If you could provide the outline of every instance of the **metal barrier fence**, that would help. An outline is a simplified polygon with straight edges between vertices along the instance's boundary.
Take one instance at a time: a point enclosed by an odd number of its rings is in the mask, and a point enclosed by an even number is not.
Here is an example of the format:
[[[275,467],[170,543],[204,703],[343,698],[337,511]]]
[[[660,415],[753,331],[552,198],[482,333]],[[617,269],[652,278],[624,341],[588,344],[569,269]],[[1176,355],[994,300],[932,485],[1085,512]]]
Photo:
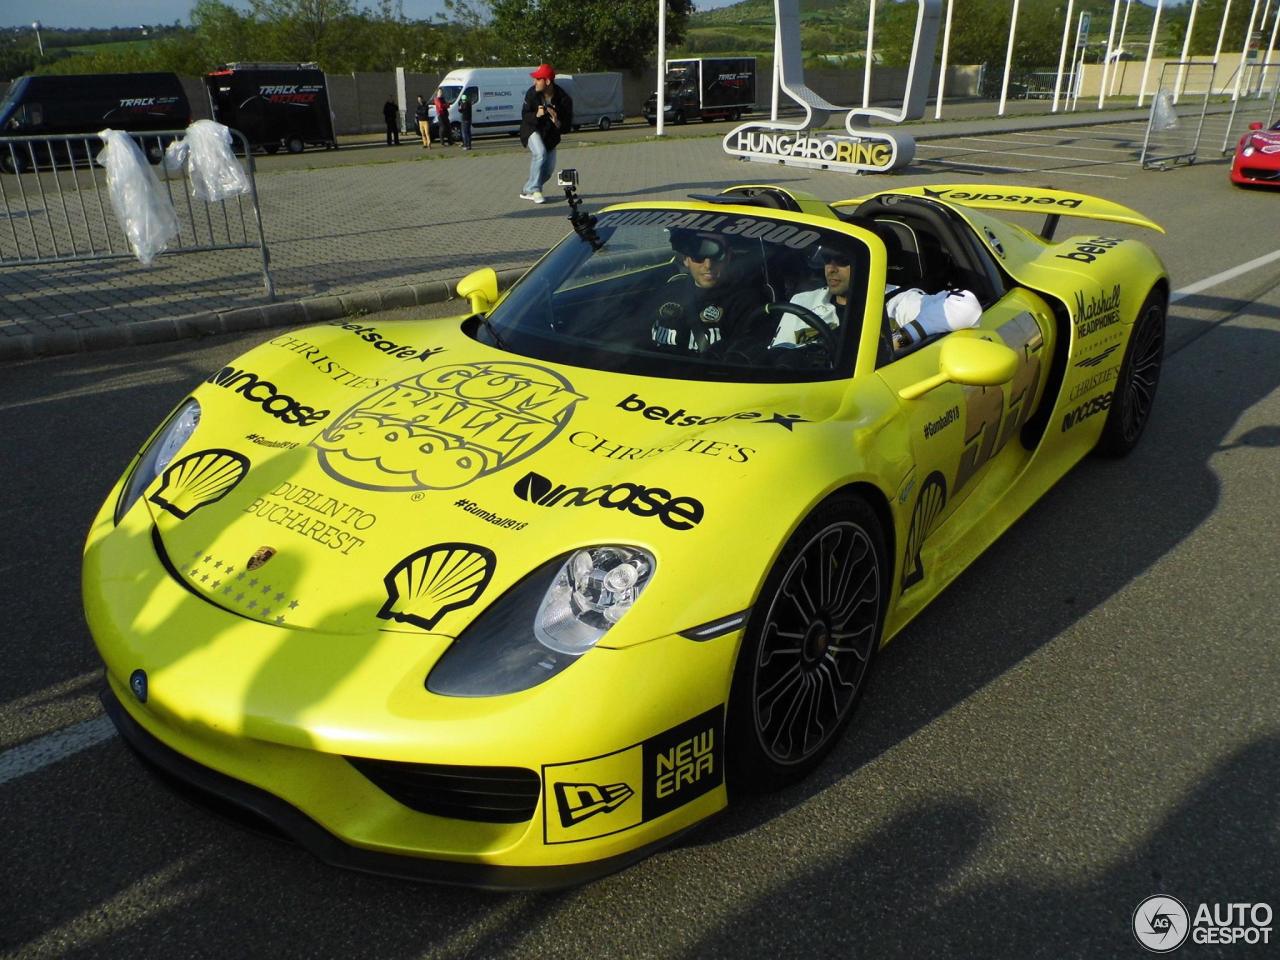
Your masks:
[[[105,174],[93,161],[104,144],[93,135],[65,135],[61,136],[0,138],[0,267],[127,258],[134,256],[111,206]],[[227,250],[258,250],[261,257],[265,294],[274,300],[274,288],[258,199],[251,152],[244,136],[233,130],[250,188],[249,193],[210,203],[193,197],[185,163],[180,173],[157,172],[178,217],[180,232],[164,251],[164,255]],[[160,164],[167,145],[183,138],[185,130],[130,133],[153,164]]]
[[[1141,167],[1166,169],[1179,162],[1195,163],[1212,89],[1216,65],[1211,61],[1179,61],[1164,64],[1151,106],[1140,159]],[[1192,89],[1198,94],[1187,95]]]
[[[1261,122],[1264,129],[1269,129],[1275,121],[1277,108],[1277,96],[1280,92],[1280,61],[1253,65],[1251,77],[1240,97],[1234,100],[1229,123],[1225,131],[1221,149],[1224,154],[1233,152],[1237,141],[1247,132],[1250,122]]]

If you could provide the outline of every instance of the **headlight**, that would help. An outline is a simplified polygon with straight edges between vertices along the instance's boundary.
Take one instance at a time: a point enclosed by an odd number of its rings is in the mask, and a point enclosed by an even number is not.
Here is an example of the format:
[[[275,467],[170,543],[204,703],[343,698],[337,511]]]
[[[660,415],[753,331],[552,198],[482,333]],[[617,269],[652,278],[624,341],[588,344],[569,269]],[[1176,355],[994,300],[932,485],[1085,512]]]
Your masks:
[[[1247,158],[1253,156],[1255,152],[1255,148],[1252,143],[1245,146],[1241,152],[1243,157]]]
[[[426,679],[426,688],[434,693],[451,696],[494,696],[526,690],[561,672],[599,642],[606,632],[628,612],[652,577],[656,561],[647,551],[629,546],[606,545],[582,549],[548,562],[513,587],[475,620],[442,656]]]
[[[141,454],[127,480],[116,507],[114,520],[117,525],[123,517],[155,478],[163,472],[197,427],[201,416],[201,407],[195,399],[188,399],[156,433]]]

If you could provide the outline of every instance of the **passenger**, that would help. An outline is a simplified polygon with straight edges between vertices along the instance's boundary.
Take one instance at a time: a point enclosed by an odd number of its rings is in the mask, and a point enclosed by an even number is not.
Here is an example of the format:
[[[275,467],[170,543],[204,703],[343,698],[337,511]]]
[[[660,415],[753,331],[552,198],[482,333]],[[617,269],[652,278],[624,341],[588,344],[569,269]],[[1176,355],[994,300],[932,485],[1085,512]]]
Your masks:
[[[929,335],[977,326],[981,318],[982,308],[975,294],[967,290],[952,290],[929,294],[917,288],[902,289],[890,284],[885,289],[885,309],[890,321],[892,342],[896,351],[903,351]],[[798,293],[791,298],[792,303],[808,309],[834,330],[838,327],[847,304],[852,279],[851,260],[847,252],[828,246],[819,249],[826,282],[825,286]],[[804,345],[819,335],[808,323],[793,314],[784,314],[770,346]]]
[[[679,256],[684,271],[667,283],[662,292],[662,300],[651,328],[651,339],[656,344],[704,353],[725,339],[746,339],[752,325],[764,319],[763,307],[766,298],[759,284],[741,268],[727,237],[711,232],[676,229],[671,231],[671,246]],[[758,348],[762,349],[768,338],[767,331],[759,336]]]

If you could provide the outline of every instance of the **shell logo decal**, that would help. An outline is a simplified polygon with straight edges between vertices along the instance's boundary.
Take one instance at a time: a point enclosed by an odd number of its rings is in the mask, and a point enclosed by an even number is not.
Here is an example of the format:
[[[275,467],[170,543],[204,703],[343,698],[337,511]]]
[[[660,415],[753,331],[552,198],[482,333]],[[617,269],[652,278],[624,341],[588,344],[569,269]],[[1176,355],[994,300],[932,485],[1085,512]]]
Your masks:
[[[380,618],[415,625],[430,630],[448,612],[471,605],[482,593],[491,579],[496,565],[496,555],[489,549],[472,544],[452,542],[433,545],[408,556],[395,565],[384,579],[389,598],[376,615]]]
[[[222,499],[237,485],[247,472],[249,465],[248,459],[240,453],[224,449],[211,449],[188,455],[167,468],[163,476],[161,486],[150,498],[152,502],[183,520],[196,510]]]
[[[384,387],[345,411],[314,442],[322,469],[337,482],[364,489],[405,492],[456,488],[524,459],[545,444],[567,424],[578,401],[583,399],[560,374],[534,364],[507,362],[454,364],[441,366]]]

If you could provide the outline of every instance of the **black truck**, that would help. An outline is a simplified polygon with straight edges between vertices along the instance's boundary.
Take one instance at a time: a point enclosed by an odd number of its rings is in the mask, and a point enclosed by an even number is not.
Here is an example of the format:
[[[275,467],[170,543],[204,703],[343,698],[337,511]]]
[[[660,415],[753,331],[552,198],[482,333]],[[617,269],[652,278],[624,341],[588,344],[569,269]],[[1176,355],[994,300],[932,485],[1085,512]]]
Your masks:
[[[108,128],[143,134],[149,131],[182,130],[191,122],[191,107],[178,77],[172,73],[151,73],[23,76],[11,83],[0,105],[0,168],[12,174],[36,165],[68,163],[67,150],[75,154],[77,162],[102,146],[96,136],[53,145],[37,140],[13,140],[6,143],[4,138],[46,137],[95,133]],[[160,162],[167,138],[138,136],[138,140],[152,163]]]
[[[744,113],[755,111],[756,87],[756,61],[754,57],[734,57],[667,60],[666,67],[664,121],[677,124],[692,120],[739,119]],[[657,95],[655,91],[646,101],[643,108],[644,117],[653,126],[657,121]]]
[[[205,77],[213,118],[220,123],[243,134],[252,148],[261,148],[274,155],[282,146],[291,153],[300,153],[309,145],[337,148],[325,74],[313,63],[236,63],[228,64]]]

